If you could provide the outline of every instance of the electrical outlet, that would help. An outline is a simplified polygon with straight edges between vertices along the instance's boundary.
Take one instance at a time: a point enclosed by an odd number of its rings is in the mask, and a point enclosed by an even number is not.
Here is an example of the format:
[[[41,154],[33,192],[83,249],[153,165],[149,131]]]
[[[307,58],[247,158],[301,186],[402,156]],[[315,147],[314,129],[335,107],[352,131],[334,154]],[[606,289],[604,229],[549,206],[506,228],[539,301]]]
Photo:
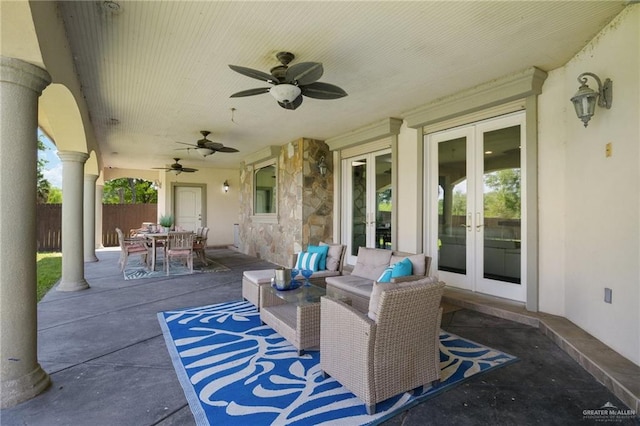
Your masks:
[[[607,158],[612,156],[612,143],[610,142],[606,144],[605,151],[605,155]]]
[[[611,304],[612,302],[612,289],[608,288],[605,288],[604,300],[606,304],[607,303]]]

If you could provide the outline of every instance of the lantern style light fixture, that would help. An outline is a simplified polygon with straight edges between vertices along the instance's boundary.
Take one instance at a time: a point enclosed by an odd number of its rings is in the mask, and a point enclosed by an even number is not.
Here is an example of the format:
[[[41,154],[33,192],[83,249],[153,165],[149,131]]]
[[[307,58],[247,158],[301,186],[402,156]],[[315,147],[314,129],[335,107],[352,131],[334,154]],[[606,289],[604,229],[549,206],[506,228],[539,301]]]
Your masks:
[[[223,188],[225,193],[227,193],[228,192],[230,187],[228,182],[226,179],[223,184]]]
[[[323,156],[321,156],[318,163],[317,164],[318,169],[321,176],[325,176],[327,172],[328,168],[328,167],[325,161],[325,157]]]
[[[597,74],[586,72],[579,75],[577,80],[581,84],[577,92],[571,99],[578,117],[584,124],[584,127],[587,127],[589,121],[595,112],[595,106],[597,101],[598,106],[610,109],[612,104],[612,81],[607,78],[603,85]],[[587,76],[592,77],[598,83],[598,91],[596,92],[587,85]]]

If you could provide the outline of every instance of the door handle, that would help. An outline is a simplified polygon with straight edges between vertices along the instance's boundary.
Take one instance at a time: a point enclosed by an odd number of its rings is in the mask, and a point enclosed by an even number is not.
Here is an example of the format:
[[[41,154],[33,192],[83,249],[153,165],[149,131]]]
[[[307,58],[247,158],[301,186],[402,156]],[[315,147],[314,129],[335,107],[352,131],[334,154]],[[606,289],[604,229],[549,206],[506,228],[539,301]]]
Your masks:
[[[467,223],[464,225],[467,229],[467,231],[471,231],[472,225],[471,226],[472,218],[472,214],[470,213],[468,213],[467,218]]]
[[[479,232],[480,232],[481,228],[484,226],[481,222],[481,216],[479,212],[477,212],[476,215],[476,220],[477,218],[476,225],[476,231]]]

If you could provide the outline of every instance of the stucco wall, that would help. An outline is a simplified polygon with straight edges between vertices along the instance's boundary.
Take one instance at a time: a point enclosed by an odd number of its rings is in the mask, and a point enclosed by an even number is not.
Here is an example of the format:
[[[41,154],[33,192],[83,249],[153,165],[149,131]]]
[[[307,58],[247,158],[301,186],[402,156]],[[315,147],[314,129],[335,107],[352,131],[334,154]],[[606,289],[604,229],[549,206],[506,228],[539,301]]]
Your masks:
[[[210,228],[208,235],[207,245],[212,246],[231,245],[234,241],[234,233],[233,224],[237,222],[240,203],[239,199],[240,187],[239,172],[235,169],[206,168],[198,167],[198,173],[182,173],[178,175],[163,172],[160,174],[162,187],[158,195],[158,216],[172,211],[172,197],[169,193],[171,189],[171,183],[177,184],[182,183],[206,184],[206,221],[204,225]],[[223,189],[223,183],[226,179],[231,187],[226,194]]]
[[[540,98],[540,157],[539,161],[540,197],[540,310],[563,315],[573,322],[634,362],[640,365],[640,123],[640,4],[626,9],[563,68],[550,73]],[[614,83],[614,101],[610,111],[599,107],[586,129],[577,118],[569,99],[578,89],[577,75],[587,71],[595,73],[602,79],[611,78]],[[613,304],[603,302],[605,286],[613,290]],[[612,157],[605,157],[606,143],[612,143]],[[593,88],[598,85],[591,80],[587,83]]]

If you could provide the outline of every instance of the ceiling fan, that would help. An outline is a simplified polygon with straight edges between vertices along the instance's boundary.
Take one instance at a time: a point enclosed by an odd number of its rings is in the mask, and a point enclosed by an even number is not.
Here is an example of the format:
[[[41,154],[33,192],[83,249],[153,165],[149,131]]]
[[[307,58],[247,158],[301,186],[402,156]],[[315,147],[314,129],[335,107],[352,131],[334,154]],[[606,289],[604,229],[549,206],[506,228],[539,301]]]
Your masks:
[[[190,168],[182,166],[184,165],[179,164],[180,159],[178,158],[174,158],[175,162],[175,163],[171,164],[170,167],[156,167],[152,169],[157,169],[164,170],[168,172],[172,172],[177,175],[183,172],[188,173],[192,173],[198,171],[198,169]]]
[[[347,96],[346,92],[338,86],[317,81],[323,74],[323,67],[321,63],[315,62],[302,62],[289,67],[288,64],[295,58],[294,54],[287,52],[280,52],[275,56],[282,64],[271,69],[270,74],[249,68],[232,65],[228,65],[232,70],[249,77],[267,82],[274,87],[257,88],[246,90],[232,94],[231,97],[242,97],[270,93],[282,108],[294,110],[301,105],[304,96],[319,99],[335,99]]]
[[[210,133],[210,131],[204,130],[199,131],[203,136],[203,138],[197,141],[196,144],[193,144],[181,142],[177,142],[177,143],[190,146],[193,148],[178,148],[181,149],[185,149],[187,150],[194,149],[198,152],[205,157],[212,154],[216,152],[231,153],[239,152],[237,149],[223,146],[223,144],[209,140],[207,137]]]

